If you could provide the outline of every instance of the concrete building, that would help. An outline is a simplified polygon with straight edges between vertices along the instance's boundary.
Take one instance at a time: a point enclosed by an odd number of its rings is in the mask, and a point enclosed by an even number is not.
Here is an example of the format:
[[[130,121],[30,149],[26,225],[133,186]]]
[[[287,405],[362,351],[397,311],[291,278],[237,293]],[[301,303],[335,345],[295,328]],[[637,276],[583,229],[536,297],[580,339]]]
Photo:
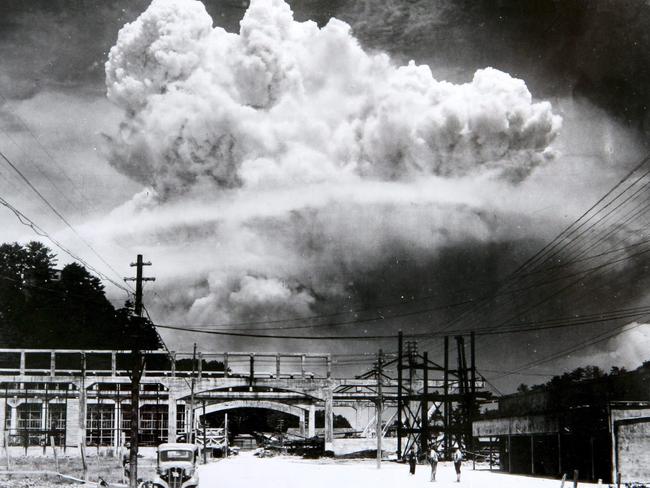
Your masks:
[[[147,367],[141,379],[139,421],[141,446],[155,446],[162,442],[175,441],[179,435],[190,431],[190,422],[199,425],[203,416],[238,408],[255,408],[273,410],[297,417],[300,435],[311,438],[316,433],[316,410],[323,409],[325,414],[323,434],[326,450],[335,451],[333,420],[335,407],[373,404],[377,394],[370,391],[378,385],[375,378],[332,377],[332,360],[328,354],[278,353],[204,353],[197,356],[197,371],[187,370],[187,353],[170,355],[165,351],[149,351]],[[84,351],[76,350],[0,349],[0,421],[3,445],[14,448],[22,447],[27,452],[52,443],[65,448],[76,448],[81,444],[106,449],[118,449],[130,439],[131,383],[129,376],[130,353],[126,351]],[[384,405],[395,405],[395,395],[385,394],[383,400]],[[184,358],[186,369],[180,370],[176,367]],[[211,370],[204,369],[203,364],[219,365]],[[394,381],[387,381],[385,385],[395,387]]]
[[[619,472],[623,482],[650,482],[650,367],[642,367],[636,371],[573,384],[557,384],[527,392],[505,396],[499,399],[499,409],[473,424],[473,436],[494,447],[498,454],[501,469],[512,473],[559,477],[566,472],[570,479],[576,469],[581,480],[614,482]]]

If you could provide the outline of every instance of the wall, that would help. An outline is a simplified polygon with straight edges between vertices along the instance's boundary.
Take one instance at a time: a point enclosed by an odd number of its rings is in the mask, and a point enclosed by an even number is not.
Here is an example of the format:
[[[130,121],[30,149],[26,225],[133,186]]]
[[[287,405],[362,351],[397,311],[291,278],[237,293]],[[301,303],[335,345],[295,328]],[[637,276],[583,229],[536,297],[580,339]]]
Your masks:
[[[333,451],[335,456],[339,456],[351,454],[359,452],[374,450],[376,453],[377,445],[377,440],[374,438],[344,438],[342,439],[334,439],[333,444]],[[382,451],[393,453],[397,451],[397,438],[393,437],[386,437],[382,439]]]
[[[611,402],[610,407],[610,428],[614,449],[612,449],[612,480],[616,480],[616,472],[621,472],[623,482],[640,481],[650,481],[650,404],[646,402]]]

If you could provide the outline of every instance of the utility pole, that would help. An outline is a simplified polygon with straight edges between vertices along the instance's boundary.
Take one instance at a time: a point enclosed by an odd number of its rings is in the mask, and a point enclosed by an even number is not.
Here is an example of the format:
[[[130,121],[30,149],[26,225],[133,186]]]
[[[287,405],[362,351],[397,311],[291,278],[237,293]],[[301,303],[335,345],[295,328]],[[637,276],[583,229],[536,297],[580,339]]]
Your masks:
[[[192,365],[191,388],[190,402],[189,423],[189,436],[188,443],[194,443],[194,401],[195,381],[196,361],[197,345],[195,342],[193,348]]]
[[[397,456],[398,460],[402,460],[402,438],[403,432],[402,419],[403,397],[402,399],[403,363],[403,335],[401,329],[398,333],[398,351],[397,372],[398,378],[397,420]]]
[[[383,364],[383,351],[380,349],[378,353],[377,368],[377,393],[378,395],[376,407],[376,428],[377,450],[377,469],[381,469],[382,451],[382,418],[383,396],[382,386]]]
[[[224,416],[224,437],[225,453],[225,457],[228,457],[229,442],[228,441],[228,415],[227,410]]]
[[[129,488],[137,488],[138,481],[137,472],[137,463],[139,436],[139,408],[140,382],[144,367],[144,359],[141,352],[142,326],[142,312],[143,306],[142,302],[143,286],[143,281],[155,281],[154,277],[143,277],[143,266],[151,266],[150,262],[143,262],[143,256],[138,253],[136,263],[130,263],[130,267],[136,267],[136,278],[125,278],[125,281],[136,281],[136,287],[134,309],[135,314],[132,333],[133,335],[133,345],[131,353],[132,364],[131,379],[131,413],[129,465]]]

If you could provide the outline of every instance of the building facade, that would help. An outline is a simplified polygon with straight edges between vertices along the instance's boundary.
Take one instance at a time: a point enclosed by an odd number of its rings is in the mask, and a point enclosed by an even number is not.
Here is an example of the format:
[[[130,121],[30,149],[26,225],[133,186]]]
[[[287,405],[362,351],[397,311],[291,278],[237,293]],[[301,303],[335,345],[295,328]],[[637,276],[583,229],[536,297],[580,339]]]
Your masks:
[[[500,398],[498,410],[473,423],[473,437],[492,446],[497,451],[501,470],[514,473],[553,477],[560,477],[565,473],[570,479],[576,470],[580,480],[615,482],[619,472],[623,482],[650,482],[650,404],[650,369],[643,366],[636,371],[573,384],[554,385]]]

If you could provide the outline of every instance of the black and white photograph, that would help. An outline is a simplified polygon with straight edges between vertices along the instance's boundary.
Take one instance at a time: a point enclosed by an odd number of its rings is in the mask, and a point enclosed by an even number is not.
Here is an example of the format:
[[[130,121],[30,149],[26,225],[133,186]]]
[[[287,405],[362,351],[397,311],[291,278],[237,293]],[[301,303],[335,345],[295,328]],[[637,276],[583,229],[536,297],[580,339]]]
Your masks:
[[[380,488],[437,486],[487,488],[650,487],[650,6],[648,0],[0,0],[0,488],[261,488]]]

